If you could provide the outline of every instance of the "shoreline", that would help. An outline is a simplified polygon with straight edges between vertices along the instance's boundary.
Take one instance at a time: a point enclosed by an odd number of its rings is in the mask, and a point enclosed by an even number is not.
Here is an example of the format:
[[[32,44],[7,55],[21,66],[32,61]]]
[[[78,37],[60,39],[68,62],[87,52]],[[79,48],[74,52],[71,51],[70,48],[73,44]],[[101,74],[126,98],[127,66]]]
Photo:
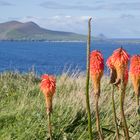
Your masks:
[[[59,40],[0,40],[0,44],[2,42],[40,42],[55,43],[85,43],[88,41],[86,40],[61,40],[63,41]],[[140,44],[140,40],[137,40],[133,39],[129,40],[121,39],[123,40],[119,39],[109,39],[105,40],[92,40],[92,42],[100,43],[104,43],[102,42],[107,43],[109,42],[112,43],[124,45],[131,44],[133,45],[134,43],[134,45],[136,44]]]
[[[87,42],[83,40],[84,41],[80,40],[82,41],[78,40],[68,40],[70,41],[64,40],[61,41],[57,40],[59,41],[55,40],[0,40],[0,42],[71,42],[69,43],[74,42]]]

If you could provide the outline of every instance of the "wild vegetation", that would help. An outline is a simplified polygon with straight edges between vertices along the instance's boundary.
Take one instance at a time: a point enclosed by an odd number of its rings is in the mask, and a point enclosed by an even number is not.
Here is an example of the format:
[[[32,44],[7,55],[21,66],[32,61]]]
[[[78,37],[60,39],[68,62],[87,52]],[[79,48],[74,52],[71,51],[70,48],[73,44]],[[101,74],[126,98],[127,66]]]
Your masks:
[[[47,122],[47,118],[44,95],[39,91],[40,78],[33,73],[21,74],[17,72],[13,73],[9,72],[5,72],[0,74],[0,140],[32,140],[36,139],[43,140],[49,138]],[[64,73],[56,78],[57,84],[56,92],[54,96],[53,105],[52,128],[53,138],[57,140],[84,140],[88,139],[89,135],[88,135],[86,106],[85,97],[85,84],[86,78],[83,73],[78,73],[68,74]],[[111,92],[112,87],[109,83],[109,78],[106,76],[104,76],[101,81],[101,91],[99,103],[100,115],[100,122],[103,133],[106,140],[111,140],[115,139],[115,128],[113,118]],[[129,82],[126,89],[126,94],[124,106],[125,114],[129,130],[129,134],[132,140],[139,140],[140,134],[139,119],[137,115],[136,100],[134,93],[133,88],[130,82]],[[98,140],[98,133],[96,129],[95,108],[95,99],[93,95],[93,89],[92,82],[90,82],[90,89],[89,87],[90,97],[91,115],[93,138]],[[121,125],[121,120],[119,102],[119,92],[117,88],[115,88],[115,102],[117,115],[117,119],[119,123],[119,128],[120,138],[123,140],[124,138],[124,134]]]

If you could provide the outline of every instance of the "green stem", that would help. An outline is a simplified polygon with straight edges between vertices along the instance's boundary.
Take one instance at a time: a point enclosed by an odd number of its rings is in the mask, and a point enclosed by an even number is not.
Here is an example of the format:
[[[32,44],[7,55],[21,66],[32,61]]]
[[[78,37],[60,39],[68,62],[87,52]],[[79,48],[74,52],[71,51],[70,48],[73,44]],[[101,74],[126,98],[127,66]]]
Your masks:
[[[116,111],[114,97],[114,85],[112,85],[112,107],[114,116],[114,120],[116,131],[116,140],[119,140],[119,131],[117,122]]]
[[[120,109],[122,121],[124,128],[125,132],[126,140],[130,140],[129,133],[126,120],[125,118],[124,109],[124,102],[125,90],[124,81],[122,77],[121,82],[121,88],[120,92],[121,90],[120,97]]]
[[[52,132],[51,121],[51,113],[48,113],[48,129],[50,137],[50,140],[53,140],[52,136]]]
[[[89,97],[89,76],[90,78],[89,74],[90,60],[89,62],[90,56],[90,44],[91,30],[91,24],[90,26],[91,17],[88,22],[88,31],[89,29],[88,33],[87,48],[87,67],[86,82],[86,105],[88,117],[88,127],[89,135],[89,139],[92,140],[92,133],[91,118],[90,106]]]
[[[138,120],[138,125],[140,125],[140,115],[139,114],[140,110],[139,99],[139,95],[140,94],[136,95],[137,108],[137,112]]]
[[[94,97],[96,98],[96,106],[95,104],[96,110],[96,125],[99,136],[100,140],[104,140],[101,130],[100,125],[100,120],[99,115],[98,102],[98,97]]]
[[[136,95],[137,105],[138,108],[139,106],[139,95]]]

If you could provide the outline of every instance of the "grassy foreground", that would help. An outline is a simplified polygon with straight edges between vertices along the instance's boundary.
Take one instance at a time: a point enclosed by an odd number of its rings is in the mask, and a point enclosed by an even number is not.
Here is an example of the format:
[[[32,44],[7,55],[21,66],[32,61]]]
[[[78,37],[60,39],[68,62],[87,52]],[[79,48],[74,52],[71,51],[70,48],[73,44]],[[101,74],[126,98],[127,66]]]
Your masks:
[[[44,140],[48,138],[47,123],[47,119],[45,103],[44,95],[40,92],[39,87],[40,79],[36,77],[34,73],[30,73],[22,75],[18,73],[1,73],[0,76],[0,140]],[[57,77],[57,88],[55,96],[54,94],[53,107],[53,115],[52,119],[53,131],[53,138],[57,140],[88,140],[87,125],[87,119],[85,97],[85,86],[86,78],[83,73],[77,74],[73,74],[69,75],[65,73]],[[103,129],[103,133],[105,137],[105,140],[111,140],[115,139],[115,129],[113,119],[112,107],[111,94],[111,86],[107,83],[109,83],[109,77],[102,77],[102,84],[101,95],[99,105],[100,109],[100,113],[101,125]],[[131,139],[135,140],[139,140],[140,136],[140,127],[138,124],[138,119],[136,113],[136,104],[135,97],[133,93],[133,88],[129,82],[126,90],[125,107],[125,112],[130,134]],[[93,139],[98,140],[98,136],[95,124],[94,101],[93,90],[90,82],[90,96],[92,117],[92,121]],[[119,97],[119,92],[115,89],[115,97],[117,112],[118,121],[120,120]],[[122,140],[124,139],[123,135],[123,131],[120,127],[120,135]]]

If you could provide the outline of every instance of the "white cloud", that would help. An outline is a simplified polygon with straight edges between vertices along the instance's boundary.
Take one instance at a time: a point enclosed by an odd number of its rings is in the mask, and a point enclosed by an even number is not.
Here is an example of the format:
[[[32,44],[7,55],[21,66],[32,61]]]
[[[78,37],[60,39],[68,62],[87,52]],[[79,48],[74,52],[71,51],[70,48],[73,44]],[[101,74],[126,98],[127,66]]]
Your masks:
[[[128,1],[120,0],[116,2],[117,1],[112,1],[108,0],[108,2],[102,1],[99,2],[95,1],[94,4],[90,2],[91,3],[83,2],[77,2],[73,4],[73,3],[68,2],[66,3],[67,2],[54,1],[46,0],[46,1],[38,5],[40,5],[40,6],[45,8],[48,9],[56,9],[54,10],[58,9],[62,10],[63,9],[68,10],[72,10],[89,11],[95,11],[99,10],[110,11],[121,11],[119,10],[123,11],[130,10],[137,11],[135,10],[139,11],[140,10],[139,6],[140,8],[140,2],[138,1]]]
[[[96,34],[103,33],[107,36],[109,37],[122,38],[138,38],[140,33],[140,27],[139,29],[140,20],[140,16],[137,17],[133,17],[134,16],[132,15],[130,16],[126,15],[122,15],[122,16],[118,17],[110,18],[111,17],[105,18],[97,18],[99,19],[95,20],[94,27],[94,33]],[[132,17],[134,18],[132,20]],[[121,17],[123,16],[123,18]]]
[[[123,14],[121,15],[113,18],[111,17],[97,17],[93,18],[92,23],[92,34],[95,36],[97,36],[102,33],[106,36],[110,38],[110,37],[125,38],[138,38],[140,33],[140,27],[139,29],[140,21],[140,16],[127,15]],[[42,27],[48,29],[55,30],[72,32],[84,34],[87,34],[87,30],[88,26],[87,23],[89,16],[61,16],[58,15],[46,18],[45,18],[30,16],[25,17],[20,19],[21,22],[25,22],[32,21],[36,23]],[[132,19],[133,16],[133,21]]]
[[[66,31],[79,33],[86,34],[87,32],[87,21],[89,17],[90,16],[71,16],[67,15],[69,16],[54,16],[46,18],[37,17],[29,16],[25,17],[19,20],[22,22],[34,21],[35,22],[41,26],[42,27],[48,29],[55,30]]]

